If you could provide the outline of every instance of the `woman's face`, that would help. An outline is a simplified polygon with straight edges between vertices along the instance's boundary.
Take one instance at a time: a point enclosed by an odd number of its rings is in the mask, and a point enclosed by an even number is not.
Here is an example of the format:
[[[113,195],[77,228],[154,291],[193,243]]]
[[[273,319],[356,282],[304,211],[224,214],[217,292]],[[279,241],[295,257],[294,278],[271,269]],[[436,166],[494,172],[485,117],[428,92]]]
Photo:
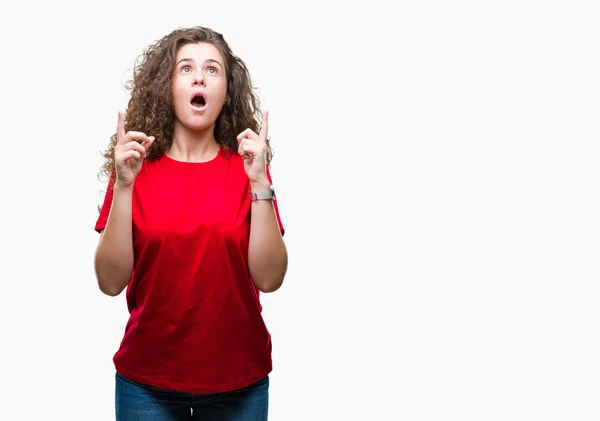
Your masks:
[[[227,92],[227,81],[224,60],[219,50],[210,43],[201,42],[201,43],[186,44],[179,49],[176,56],[174,73],[172,81],[173,105],[176,117],[183,125],[193,130],[203,130],[212,126],[219,115],[224,104]]]

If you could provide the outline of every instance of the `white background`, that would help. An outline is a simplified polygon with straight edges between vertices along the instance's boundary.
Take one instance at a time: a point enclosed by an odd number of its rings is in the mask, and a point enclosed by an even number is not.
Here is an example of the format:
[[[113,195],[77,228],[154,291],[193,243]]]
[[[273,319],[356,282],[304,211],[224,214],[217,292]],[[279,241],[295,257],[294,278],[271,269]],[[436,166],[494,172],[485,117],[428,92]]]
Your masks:
[[[204,25],[222,32],[233,49],[246,62],[268,110],[275,157],[272,169],[291,259],[283,288],[263,298],[264,314],[274,342],[270,420],[600,420],[599,270],[598,119],[600,108],[599,14],[591,1],[520,1],[407,2],[384,6],[382,2],[238,2],[72,2],[23,2],[0,9],[2,134],[0,246],[0,420],[114,420],[114,370],[111,359],[120,342],[128,315],[123,294],[115,299],[99,293],[93,271],[93,256],[98,237],[93,228],[104,185],[97,180],[101,154],[116,126],[117,111],[126,107],[125,81],[143,48],[177,27]]]

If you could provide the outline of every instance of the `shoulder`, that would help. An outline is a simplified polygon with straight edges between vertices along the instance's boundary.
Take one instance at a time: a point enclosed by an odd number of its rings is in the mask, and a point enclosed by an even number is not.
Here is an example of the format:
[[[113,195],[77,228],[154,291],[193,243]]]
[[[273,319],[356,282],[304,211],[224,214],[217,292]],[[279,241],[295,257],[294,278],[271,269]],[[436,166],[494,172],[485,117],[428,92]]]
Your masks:
[[[219,152],[220,155],[223,160],[228,161],[237,165],[242,165],[243,167],[243,159],[237,152],[226,146],[222,146]]]
[[[217,168],[226,169],[226,171],[235,173],[239,173],[240,176],[246,176],[246,172],[244,166],[244,161],[242,157],[235,151],[234,151],[229,148],[224,147],[220,150],[218,159],[219,165],[214,166]]]

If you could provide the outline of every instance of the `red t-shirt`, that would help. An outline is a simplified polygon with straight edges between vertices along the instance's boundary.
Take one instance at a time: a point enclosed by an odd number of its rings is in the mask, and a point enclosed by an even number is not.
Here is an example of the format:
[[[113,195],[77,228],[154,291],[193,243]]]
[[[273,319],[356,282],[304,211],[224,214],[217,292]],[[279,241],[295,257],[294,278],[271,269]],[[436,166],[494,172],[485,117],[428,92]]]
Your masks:
[[[132,380],[159,388],[192,393],[216,393],[245,387],[263,378],[272,370],[271,339],[262,317],[258,290],[252,282],[247,265],[251,206],[248,177],[245,172],[242,157],[222,148],[215,159],[204,163],[178,162],[165,155],[155,161],[145,162],[134,184],[132,202],[134,269],[125,294],[130,315],[120,347],[113,359],[117,372]],[[95,229],[100,232],[106,225],[112,201],[112,189],[110,184]],[[284,233],[275,200],[274,205],[280,230]]]

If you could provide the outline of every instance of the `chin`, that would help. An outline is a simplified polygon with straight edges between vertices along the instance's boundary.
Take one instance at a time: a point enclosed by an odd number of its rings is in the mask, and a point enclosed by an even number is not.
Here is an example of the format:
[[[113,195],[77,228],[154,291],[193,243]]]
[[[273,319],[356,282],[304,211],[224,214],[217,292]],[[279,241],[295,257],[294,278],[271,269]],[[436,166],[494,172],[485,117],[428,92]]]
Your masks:
[[[216,120],[212,120],[204,116],[200,117],[193,117],[181,119],[179,120],[182,125],[188,129],[196,131],[202,131],[211,128],[214,124]]]
[[[188,129],[196,131],[203,131],[208,129],[211,128],[214,123],[213,124],[203,123],[192,123],[188,124],[184,124]]]

